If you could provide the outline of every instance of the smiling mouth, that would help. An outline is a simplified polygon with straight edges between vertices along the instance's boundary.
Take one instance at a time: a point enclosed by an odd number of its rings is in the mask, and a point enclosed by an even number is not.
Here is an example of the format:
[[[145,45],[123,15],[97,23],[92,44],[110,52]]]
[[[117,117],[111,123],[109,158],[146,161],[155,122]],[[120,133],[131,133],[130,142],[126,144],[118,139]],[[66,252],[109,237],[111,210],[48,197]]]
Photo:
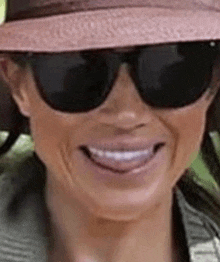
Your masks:
[[[111,160],[103,158],[99,158],[94,157],[91,153],[87,148],[88,147],[83,146],[80,148],[85,155],[95,164],[102,168],[104,168],[111,171],[122,173],[128,172],[128,171],[138,167],[144,165],[148,162],[155,157],[156,154],[160,149],[162,147],[166,144],[164,143],[159,143],[154,146],[153,153],[150,157],[143,158],[141,161],[132,161],[128,162],[124,161],[120,161],[118,162],[114,160]]]
[[[91,154],[87,147],[85,146],[81,146],[80,149],[81,150],[90,158],[91,158]],[[153,151],[153,153],[157,153],[155,152],[161,148],[161,147],[165,145],[165,143],[159,143],[155,145]]]

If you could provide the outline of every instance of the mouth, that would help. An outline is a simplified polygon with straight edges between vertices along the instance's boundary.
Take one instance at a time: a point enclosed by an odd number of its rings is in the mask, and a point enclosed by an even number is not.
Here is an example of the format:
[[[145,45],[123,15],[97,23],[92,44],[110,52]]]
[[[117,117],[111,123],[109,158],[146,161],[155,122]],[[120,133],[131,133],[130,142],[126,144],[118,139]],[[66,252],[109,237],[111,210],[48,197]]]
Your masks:
[[[160,150],[165,144],[166,143],[158,143],[153,146],[152,154],[146,157],[146,156],[141,158],[141,159],[129,161],[125,161],[119,160],[121,161],[111,160],[104,157],[95,157],[86,146],[84,146],[80,147],[80,149],[87,158],[94,164],[101,168],[103,168],[110,171],[119,173],[123,174],[140,167],[145,165],[153,159]]]

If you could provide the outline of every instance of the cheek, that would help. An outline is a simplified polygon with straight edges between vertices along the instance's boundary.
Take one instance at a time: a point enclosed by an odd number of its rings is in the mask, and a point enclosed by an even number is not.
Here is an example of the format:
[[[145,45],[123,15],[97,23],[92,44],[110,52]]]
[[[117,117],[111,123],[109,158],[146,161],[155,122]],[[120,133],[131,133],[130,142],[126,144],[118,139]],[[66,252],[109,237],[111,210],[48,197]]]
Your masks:
[[[63,155],[67,150],[71,151],[74,147],[74,142],[75,130],[77,130],[77,126],[81,126],[76,119],[74,122],[74,117],[70,117],[65,114],[60,113],[52,109],[44,103],[36,93],[30,96],[31,106],[30,127],[32,135],[35,145],[35,150],[41,159],[49,169],[54,171],[59,169],[59,172],[66,172],[67,167],[64,164],[64,159]]]
[[[177,181],[183,173],[185,169],[189,167],[196,158],[198,154],[202,142],[206,124],[206,112],[200,108],[200,109],[189,110],[178,112],[167,120],[170,125],[170,128],[174,142],[175,146],[173,154],[172,163],[172,174],[176,179],[174,183],[178,182]]]
[[[205,129],[205,117],[201,114],[202,115],[198,114],[189,118],[187,122],[183,121],[182,125],[180,125],[179,138],[179,148],[183,147],[184,148],[186,153],[190,154],[191,159],[189,159],[190,163],[195,159],[200,148],[200,146],[202,142],[203,136]]]
[[[43,162],[45,163],[51,162],[51,160],[58,157],[61,153],[62,149],[68,142],[68,134],[67,130],[58,119],[51,114],[42,110],[41,112],[37,111],[31,116],[30,121],[30,125],[31,131],[35,144],[35,149],[38,154]]]

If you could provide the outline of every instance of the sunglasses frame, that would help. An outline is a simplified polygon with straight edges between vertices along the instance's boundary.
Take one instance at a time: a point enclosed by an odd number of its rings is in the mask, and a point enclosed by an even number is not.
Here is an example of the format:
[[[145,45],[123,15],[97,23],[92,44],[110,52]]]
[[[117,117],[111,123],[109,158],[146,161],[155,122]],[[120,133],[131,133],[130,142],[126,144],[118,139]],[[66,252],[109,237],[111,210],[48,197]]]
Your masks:
[[[127,47],[123,48],[119,48],[122,52],[112,48],[84,50],[80,51],[53,53],[35,53],[31,52],[19,53],[13,53],[13,60],[18,63],[24,68],[27,64],[32,65],[32,62],[40,56],[51,56],[59,54],[59,55],[63,54],[67,55],[82,54],[87,55],[85,54],[94,55],[100,54],[107,55],[116,55],[118,63],[114,65],[117,73],[114,77],[114,81],[117,76],[119,69],[120,65],[126,63],[130,66],[130,74],[132,78],[136,77],[131,69],[131,65],[133,67],[134,58],[135,60],[141,51],[147,48],[156,48],[162,46],[166,47],[167,46],[178,45],[182,46],[192,44],[205,44],[210,43],[210,46],[218,50],[220,56],[220,41],[213,41],[207,40],[209,41],[194,41],[171,43],[166,43],[149,45],[133,46],[134,50],[130,51],[126,51]],[[49,100],[44,92],[43,88],[39,87],[42,85],[38,85],[38,90],[40,94],[43,99],[51,108],[61,112],[72,113],[80,113],[87,112],[94,109],[100,105],[88,110],[82,111],[83,110],[77,111],[71,111],[63,110],[59,107],[55,106]],[[37,78],[35,77],[36,83],[40,84]],[[136,89],[140,92],[139,88]],[[184,106],[178,106],[183,108]],[[173,107],[174,109],[179,107]],[[109,88],[110,89],[108,93],[112,90]]]

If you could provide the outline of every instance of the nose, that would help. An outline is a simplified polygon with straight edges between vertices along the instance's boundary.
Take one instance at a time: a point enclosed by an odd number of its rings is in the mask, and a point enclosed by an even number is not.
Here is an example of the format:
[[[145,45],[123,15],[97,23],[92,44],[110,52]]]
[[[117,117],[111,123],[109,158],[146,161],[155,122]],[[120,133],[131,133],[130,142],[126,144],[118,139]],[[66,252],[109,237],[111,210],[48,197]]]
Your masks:
[[[133,80],[131,77],[129,72],[130,66],[128,63],[123,63],[120,67],[118,74],[111,91],[109,95],[105,101],[96,111],[96,120],[103,123],[117,126],[120,128],[133,128],[136,126],[141,126],[146,124],[152,121],[153,117],[153,112],[151,108],[142,100]]]

